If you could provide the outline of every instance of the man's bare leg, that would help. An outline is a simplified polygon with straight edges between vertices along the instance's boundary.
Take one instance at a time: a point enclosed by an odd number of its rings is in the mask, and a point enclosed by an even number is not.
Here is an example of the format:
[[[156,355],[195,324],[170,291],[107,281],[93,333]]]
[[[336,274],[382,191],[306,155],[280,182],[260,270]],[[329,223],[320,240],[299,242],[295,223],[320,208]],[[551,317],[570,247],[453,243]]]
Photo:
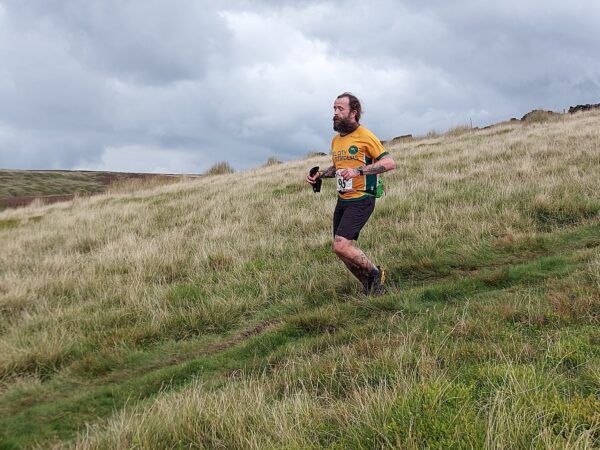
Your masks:
[[[336,235],[334,238],[333,249],[336,254],[344,263],[350,271],[361,283],[365,289],[365,293],[368,293],[368,281],[379,271],[376,267],[366,256],[361,250],[354,246],[350,240]]]
[[[345,263],[349,263],[356,267],[367,277],[373,270],[377,270],[375,265],[367,258],[363,251],[354,246],[351,241],[341,236],[336,235],[334,238],[333,249],[336,254]]]
[[[364,273],[362,269],[355,265],[353,263],[342,258],[340,258],[344,264],[345,264],[348,269],[361,283],[362,284],[366,284],[368,278]]]

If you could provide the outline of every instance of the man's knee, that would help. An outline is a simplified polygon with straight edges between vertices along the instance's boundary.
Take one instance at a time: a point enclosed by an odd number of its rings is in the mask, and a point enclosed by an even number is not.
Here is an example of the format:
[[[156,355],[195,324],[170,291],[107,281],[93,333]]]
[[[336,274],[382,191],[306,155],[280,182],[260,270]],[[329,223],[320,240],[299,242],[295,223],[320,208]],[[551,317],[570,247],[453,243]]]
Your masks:
[[[335,235],[333,243],[333,250],[337,255],[342,257],[347,256],[351,246],[351,241],[345,238]]]

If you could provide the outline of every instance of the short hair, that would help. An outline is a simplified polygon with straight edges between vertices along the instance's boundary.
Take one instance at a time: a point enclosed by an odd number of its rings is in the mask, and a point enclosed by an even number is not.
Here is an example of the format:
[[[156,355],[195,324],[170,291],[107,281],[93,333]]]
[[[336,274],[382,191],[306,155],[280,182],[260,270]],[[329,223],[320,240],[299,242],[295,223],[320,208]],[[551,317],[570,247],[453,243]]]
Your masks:
[[[356,122],[358,123],[360,120],[362,112],[362,106],[360,101],[356,96],[349,92],[344,92],[337,97],[338,99],[343,98],[345,97],[349,99],[349,103],[350,111],[355,111],[356,113]]]

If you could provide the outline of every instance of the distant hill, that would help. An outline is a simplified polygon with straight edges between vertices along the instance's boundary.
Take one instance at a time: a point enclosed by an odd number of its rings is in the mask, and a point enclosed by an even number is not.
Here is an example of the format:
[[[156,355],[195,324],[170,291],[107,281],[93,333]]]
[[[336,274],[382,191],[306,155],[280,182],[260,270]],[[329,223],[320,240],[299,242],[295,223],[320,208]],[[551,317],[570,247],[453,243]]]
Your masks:
[[[76,195],[90,195],[105,192],[110,185],[128,180],[161,180],[165,182],[170,182],[178,179],[181,175],[118,172],[94,171],[46,170],[14,170],[0,169],[0,208],[24,206],[38,199],[47,204],[71,199]]]

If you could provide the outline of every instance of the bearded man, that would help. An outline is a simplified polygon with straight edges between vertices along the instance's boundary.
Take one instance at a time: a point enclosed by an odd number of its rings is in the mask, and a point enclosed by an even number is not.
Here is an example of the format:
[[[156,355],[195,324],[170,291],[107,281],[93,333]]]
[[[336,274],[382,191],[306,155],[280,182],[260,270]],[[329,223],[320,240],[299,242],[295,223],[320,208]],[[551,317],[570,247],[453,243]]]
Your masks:
[[[351,272],[362,283],[364,295],[382,295],[385,272],[380,266],[375,266],[353,242],[358,239],[360,232],[367,222],[375,207],[378,176],[383,173],[395,169],[396,165],[392,157],[386,152],[378,138],[369,130],[359,123],[362,112],[360,100],[348,91],[337,97],[334,102],[333,130],[339,133],[332,140],[331,147],[332,165],[323,171],[307,176],[306,181],[314,186],[320,178],[336,178],[338,197],[333,216],[333,250]]]

